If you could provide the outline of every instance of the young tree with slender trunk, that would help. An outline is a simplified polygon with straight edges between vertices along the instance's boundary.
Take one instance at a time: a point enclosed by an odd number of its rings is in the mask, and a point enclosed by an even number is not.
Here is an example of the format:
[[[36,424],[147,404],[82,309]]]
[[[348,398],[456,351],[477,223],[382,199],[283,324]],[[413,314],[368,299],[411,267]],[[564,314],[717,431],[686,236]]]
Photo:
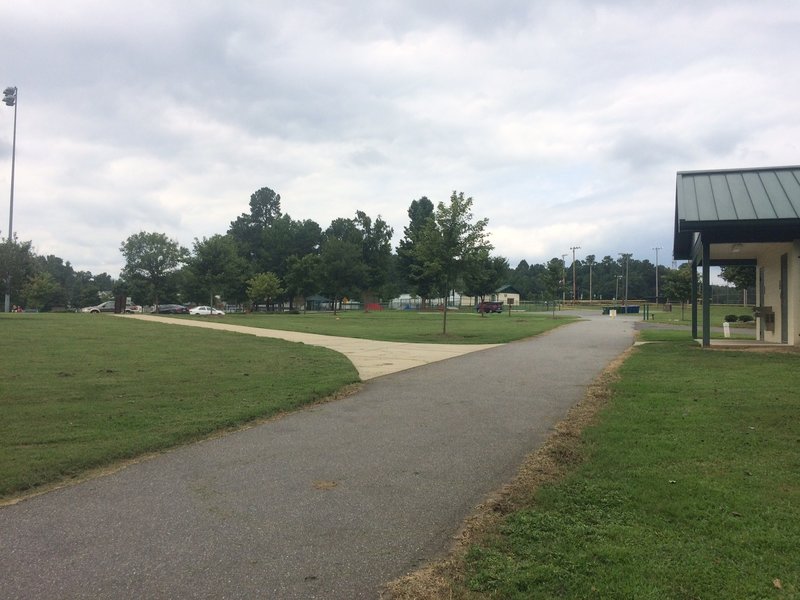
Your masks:
[[[450,291],[466,271],[471,261],[480,256],[481,252],[490,250],[494,247],[489,243],[485,229],[488,224],[488,219],[473,220],[472,205],[474,200],[470,197],[465,198],[463,192],[455,192],[451,195],[449,204],[439,203],[432,219],[427,221],[414,248],[416,262],[414,269],[416,273],[437,283],[437,288],[441,298],[445,299],[443,310],[443,335],[447,332],[447,298]]]
[[[277,275],[271,272],[259,273],[252,277],[247,283],[247,290],[248,296],[252,304],[256,306],[262,301],[269,307],[284,291],[281,282]]]

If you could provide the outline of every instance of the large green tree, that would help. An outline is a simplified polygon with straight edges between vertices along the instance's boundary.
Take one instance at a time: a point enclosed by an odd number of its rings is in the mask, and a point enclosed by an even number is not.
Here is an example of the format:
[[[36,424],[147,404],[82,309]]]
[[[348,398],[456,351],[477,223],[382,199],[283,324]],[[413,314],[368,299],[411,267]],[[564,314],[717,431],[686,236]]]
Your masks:
[[[307,254],[301,257],[291,256],[287,264],[288,268],[285,278],[286,290],[290,296],[290,306],[292,305],[295,297],[301,298],[304,305],[306,298],[314,293],[319,289],[318,276],[320,269],[320,256],[316,254]]]
[[[662,283],[663,296],[669,301],[677,301],[683,303],[690,301],[691,297],[692,267],[690,263],[685,263],[675,270],[670,270],[663,275],[661,279]],[[698,282],[698,294],[701,288]]]
[[[289,215],[284,215],[274,220],[262,230],[259,244],[254,253],[254,268],[264,272],[271,271],[283,278],[287,274],[289,257],[317,253],[321,242],[322,234],[320,226],[312,220],[298,221],[293,220]]]
[[[491,250],[492,246],[488,240],[486,230],[488,219],[475,220],[472,212],[473,198],[464,196],[463,192],[453,191],[448,204],[439,202],[432,219],[427,220],[414,249],[416,263],[413,268],[415,272],[435,282],[438,295],[445,300],[443,308],[443,335],[447,332],[447,298],[451,290],[458,283],[465,273],[471,261],[475,260],[481,252]]]
[[[76,274],[70,263],[54,255],[36,256],[37,270],[40,273],[46,273],[50,275],[57,288],[50,294],[44,306],[48,308],[55,306],[76,306],[75,292],[78,281]]]
[[[390,271],[392,228],[379,216],[374,220],[362,211],[357,211],[354,219],[339,218],[334,219],[326,230],[320,253],[321,266],[319,281],[329,292],[340,299],[344,293],[351,296],[360,294],[365,304],[371,302],[387,282]]]
[[[720,275],[722,279],[731,284],[737,289],[741,290],[745,289],[754,288],[756,283],[756,269],[755,265],[730,265],[721,267],[721,271]]]
[[[169,280],[186,260],[188,256],[188,250],[162,233],[148,232],[142,231],[127,238],[120,246],[120,250],[126,262],[122,272],[123,278],[131,282],[142,282],[147,285],[152,296],[154,306],[159,304],[159,295],[165,288]]]
[[[424,302],[436,292],[436,279],[421,267],[416,248],[428,223],[434,219],[434,203],[424,196],[417,200],[412,201],[408,210],[409,224],[404,229],[404,237],[400,240],[397,250],[398,265],[400,273],[409,286],[411,291],[422,298]]]
[[[61,302],[63,298],[63,288],[53,277],[50,273],[45,272],[41,272],[29,278],[22,288],[22,294],[25,301],[25,306],[33,309],[40,310],[50,309],[53,306]]]
[[[227,233],[235,240],[239,254],[248,262],[251,272],[273,272],[283,279],[287,274],[289,257],[318,253],[322,239],[322,231],[319,225],[311,220],[296,221],[281,211],[281,196],[271,189],[265,187],[258,190],[251,195],[248,213],[244,213],[231,223]]]
[[[362,293],[365,304],[373,300],[377,292],[378,294],[388,280],[392,250],[391,241],[393,230],[379,215],[373,220],[362,211],[357,211],[355,221],[361,235],[361,257],[364,267],[364,279]]]
[[[84,307],[99,304],[101,292],[110,292],[113,288],[114,283],[110,276],[105,273],[94,276],[90,271],[77,271],[75,276],[71,294],[71,306],[78,307]]]
[[[195,239],[192,255],[186,261],[186,273],[189,287],[203,292],[212,306],[215,293],[237,301],[243,300],[243,293],[248,273],[248,266],[244,259],[238,254],[235,242],[231,236],[218,234],[201,240]]]
[[[243,213],[229,225],[228,232],[237,242],[241,254],[249,261],[256,261],[261,244],[261,240],[264,229],[269,227],[282,216],[280,204],[280,195],[268,187],[262,187],[251,195],[249,205],[250,209],[248,213]]]
[[[484,300],[486,295],[494,292],[507,281],[509,270],[508,260],[501,256],[491,256],[488,249],[483,249],[469,260],[462,278],[462,290],[465,295],[475,297]]]
[[[362,258],[360,245],[353,242],[330,236],[324,243],[320,254],[319,267],[316,278],[326,294],[332,297],[334,312],[336,312],[337,304],[345,295],[355,295],[363,289],[366,272]]]
[[[563,260],[557,257],[553,257],[546,265],[543,274],[543,282],[547,295],[548,300],[551,305],[553,313],[555,319],[555,309],[559,300],[563,294],[565,285]]]
[[[22,289],[28,280],[37,273],[37,267],[31,241],[19,242],[15,237],[11,240],[0,243],[0,287],[3,298],[6,293],[10,294],[10,305],[23,305]],[[10,280],[10,288],[6,285]]]

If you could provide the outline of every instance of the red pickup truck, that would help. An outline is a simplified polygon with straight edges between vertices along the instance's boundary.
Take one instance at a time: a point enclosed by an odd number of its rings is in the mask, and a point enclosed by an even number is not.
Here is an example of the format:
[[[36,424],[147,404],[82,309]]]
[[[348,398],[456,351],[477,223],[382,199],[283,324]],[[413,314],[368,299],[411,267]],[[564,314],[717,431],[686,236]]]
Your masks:
[[[477,312],[482,313],[503,313],[503,303],[499,301],[485,301],[479,303],[476,308]]]

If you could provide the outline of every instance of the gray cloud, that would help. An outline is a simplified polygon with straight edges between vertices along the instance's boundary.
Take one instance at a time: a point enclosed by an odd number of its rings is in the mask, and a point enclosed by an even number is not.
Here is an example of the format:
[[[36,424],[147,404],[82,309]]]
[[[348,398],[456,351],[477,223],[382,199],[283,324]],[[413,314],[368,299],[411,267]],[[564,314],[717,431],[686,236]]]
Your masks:
[[[80,268],[118,273],[120,240],[139,230],[161,231],[189,246],[193,238],[224,232],[232,219],[245,210],[251,192],[266,185],[281,193],[286,213],[322,224],[360,209],[384,218],[401,233],[409,202],[422,195],[444,201],[455,188],[475,197],[475,214],[489,217],[498,253],[535,263],[559,255],[572,244],[599,256],[627,250],[647,257],[652,246],[671,247],[675,171],[681,169],[797,163],[795,112],[800,81],[792,59],[797,55],[800,8],[793,2],[587,2],[392,2],[146,2],[130,4],[84,0],[66,3],[44,1],[0,8],[6,44],[4,83],[20,87],[15,230],[41,252],[57,254]],[[11,112],[0,109],[0,190],[9,188]]]

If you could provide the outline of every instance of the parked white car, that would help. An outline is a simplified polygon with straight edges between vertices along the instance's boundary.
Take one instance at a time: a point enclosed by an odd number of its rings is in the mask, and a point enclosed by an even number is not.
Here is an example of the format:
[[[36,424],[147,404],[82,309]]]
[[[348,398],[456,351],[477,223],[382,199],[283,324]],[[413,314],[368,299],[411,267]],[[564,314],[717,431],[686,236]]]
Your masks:
[[[189,310],[189,315],[215,316],[223,316],[225,315],[224,311],[208,306],[198,306]]]
[[[81,309],[81,312],[86,313],[91,313],[114,312],[115,310],[116,304],[114,300],[110,300],[102,303],[96,306],[85,307]],[[127,305],[123,312],[127,313],[142,312],[141,306],[135,305]]]

